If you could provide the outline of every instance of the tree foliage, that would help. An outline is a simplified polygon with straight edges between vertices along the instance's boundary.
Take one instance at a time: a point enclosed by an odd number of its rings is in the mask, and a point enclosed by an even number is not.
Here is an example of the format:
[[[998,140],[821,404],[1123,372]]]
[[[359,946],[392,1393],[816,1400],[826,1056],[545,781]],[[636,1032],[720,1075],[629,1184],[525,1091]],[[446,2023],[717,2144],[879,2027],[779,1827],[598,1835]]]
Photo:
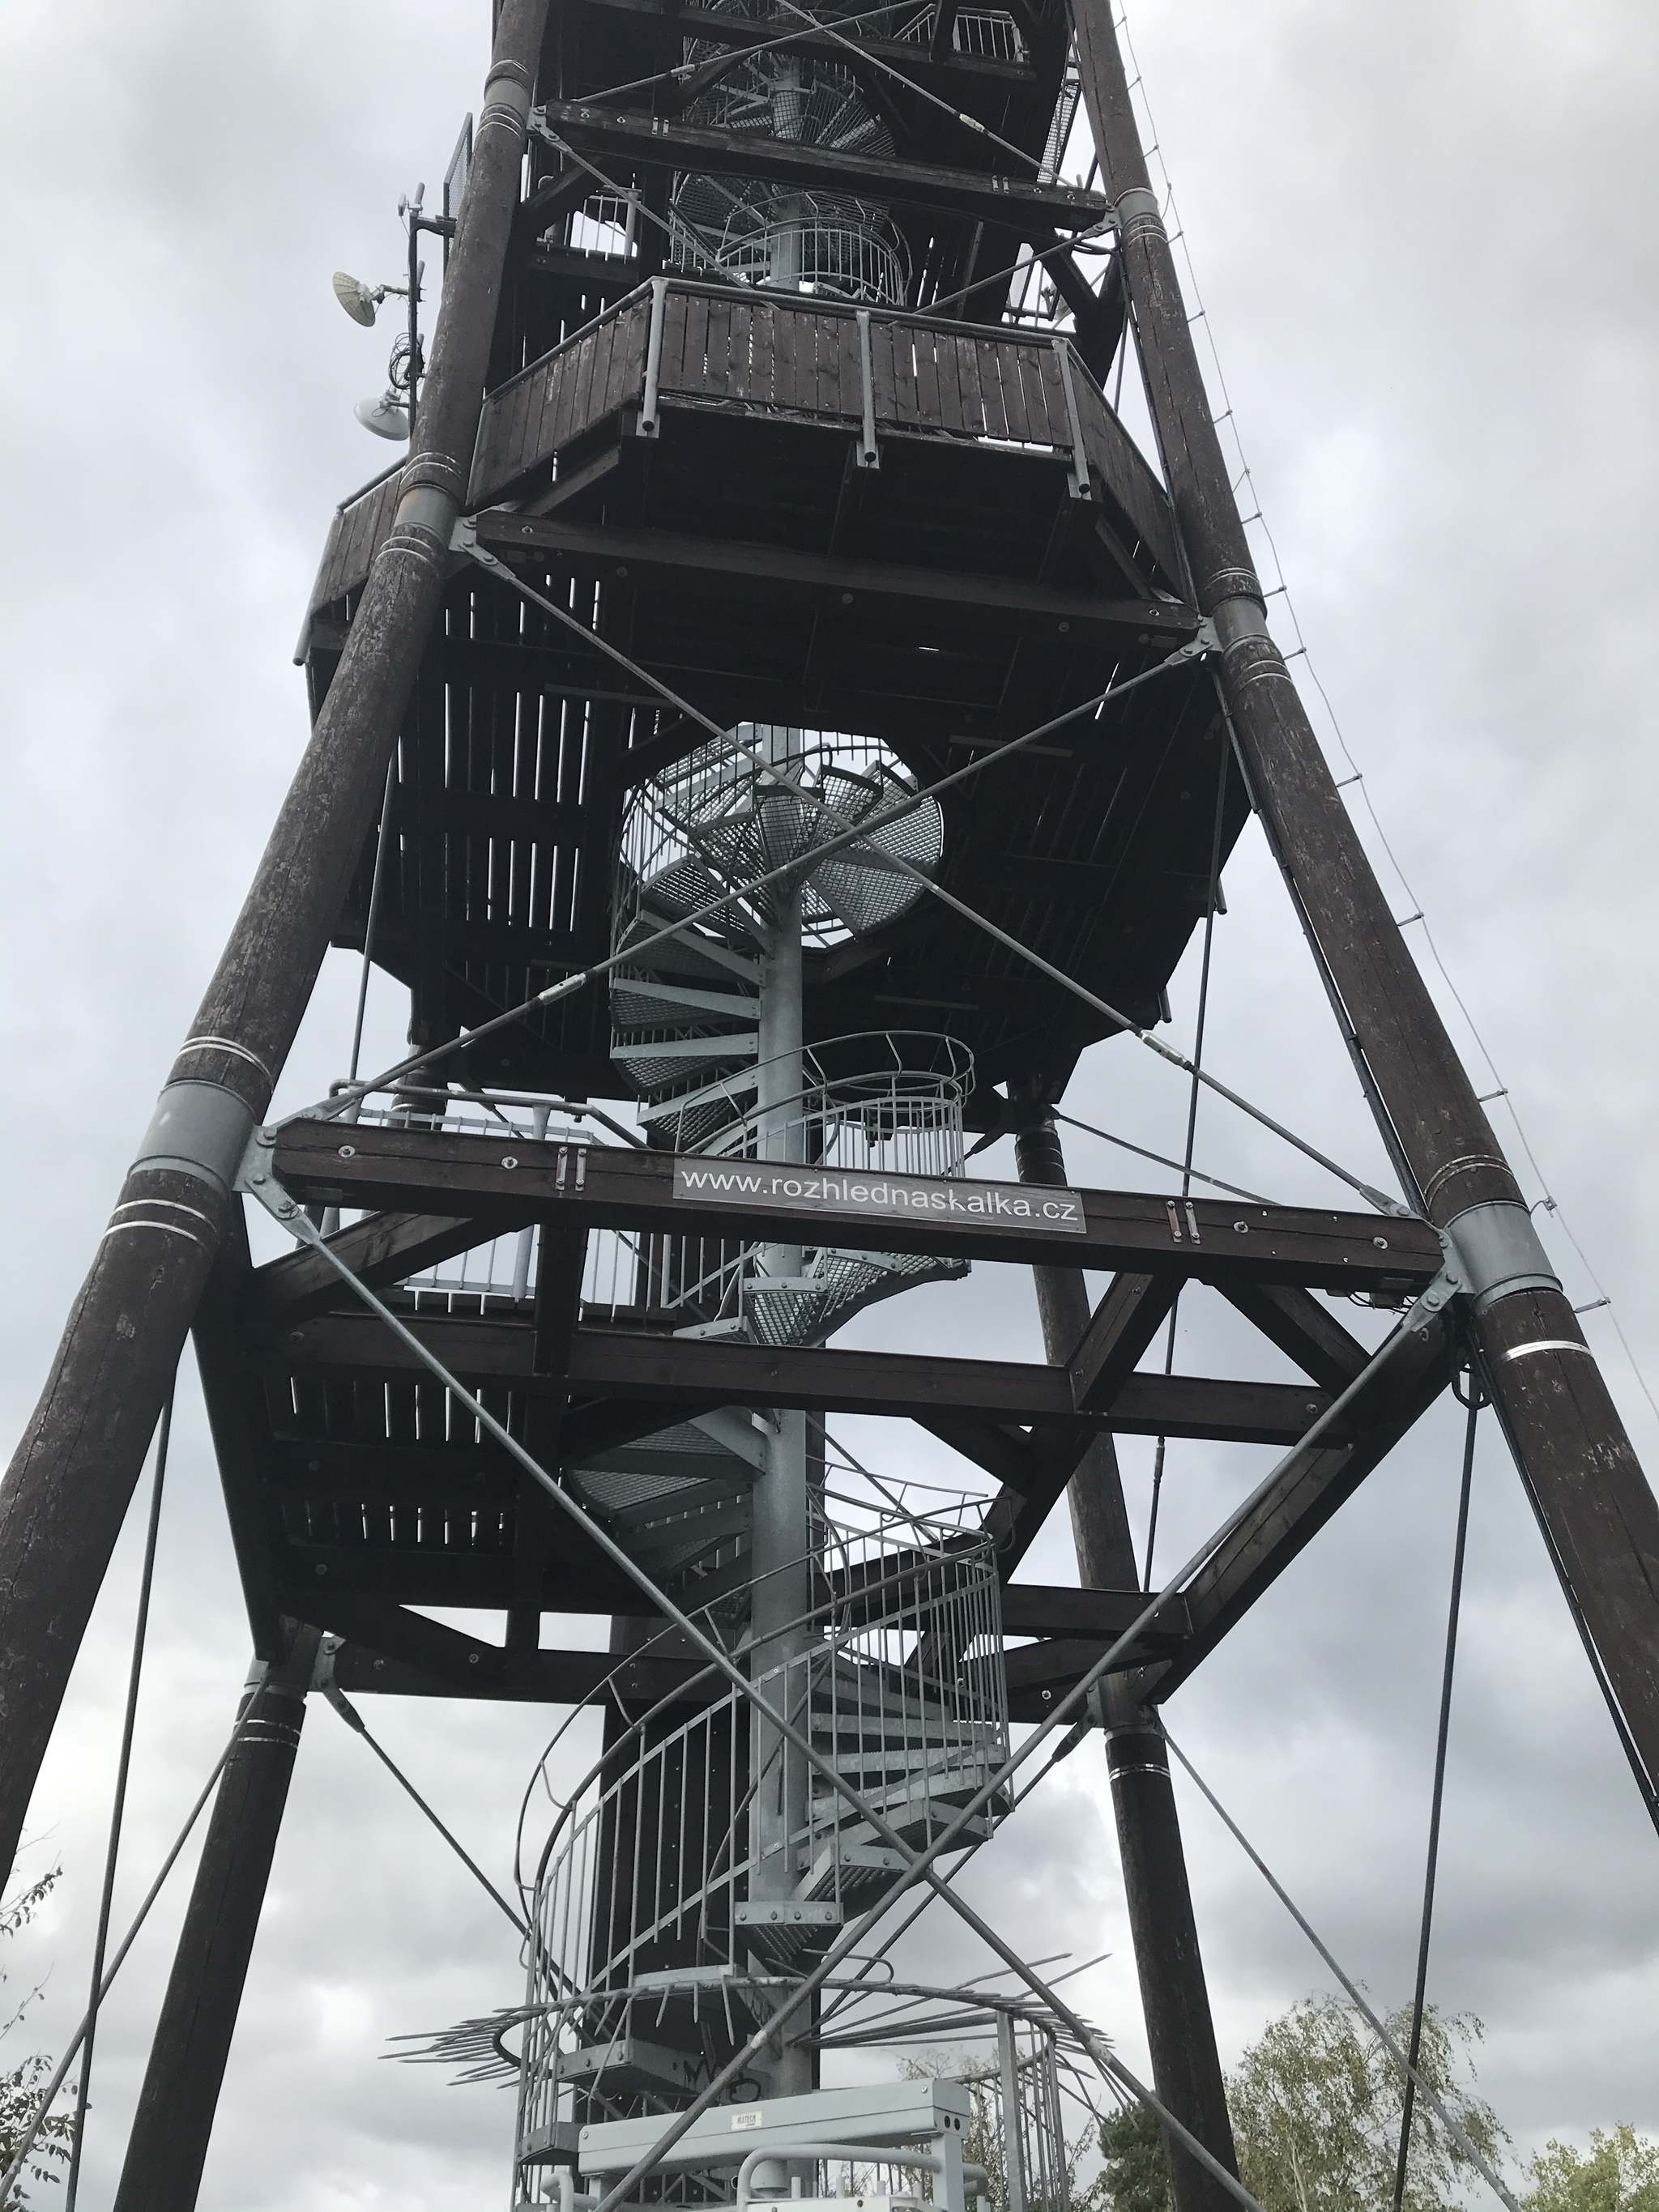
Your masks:
[[[1404,2084],[1399,2069],[1357,2009],[1334,1997],[1310,1997],[1270,2024],[1229,2080],[1229,2093],[1242,2178],[1267,2212],[1386,2212],[1392,2202]],[[1419,2071],[1484,2157],[1496,2166],[1510,2138],[1490,2106],[1474,2093],[1470,2053],[1483,2030],[1473,2015],[1444,2016],[1432,2004],[1425,2008]],[[1407,2212],[1451,2212],[1474,2170],[1466,2153],[1450,2138],[1419,2092],[1416,2104],[1404,2202]],[[1404,2047],[1410,2033],[1410,2013],[1402,2009],[1387,2023],[1395,2042]]]
[[[33,2118],[42,2091],[52,2071],[52,2061],[34,2053],[9,2063],[10,2051],[0,2057],[0,2173],[9,2169]],[[55,2179],[53,2166],[68,2160],[71,2116],[62,2113],[47,2118],[39,2132],[24,2171],[26,2177],[42,2181]],[[33,1918],[58,1880],[62,1869],[56,1867],[8,1904],[0,1905],[0,1942],[15,1935]],[[38,1984],[0,2019],[0,2045],[14,2033],[42,1991]],[[21,2205],[27,2202],[21,2178],[9,2202]],[[0,1984],[8,1978],[3,1966],[0,1965]]]
[[[1098,2185],[1104,2212],[1172,2212],[1173,2204],[1166,2153],[1161,2125],[1149,2107],[1137,2104],[1101,2124],[1099,2142],[1104,2164]]]
[[[1525,2202],[1528,2212],[1659,2212],[1659,2143],[1638,2135],[1633,2126],[1621,2124],[1611,2132],[1594,2129],[1589,2155],[1553,2138],[1528,2166],[1532,2189]]]

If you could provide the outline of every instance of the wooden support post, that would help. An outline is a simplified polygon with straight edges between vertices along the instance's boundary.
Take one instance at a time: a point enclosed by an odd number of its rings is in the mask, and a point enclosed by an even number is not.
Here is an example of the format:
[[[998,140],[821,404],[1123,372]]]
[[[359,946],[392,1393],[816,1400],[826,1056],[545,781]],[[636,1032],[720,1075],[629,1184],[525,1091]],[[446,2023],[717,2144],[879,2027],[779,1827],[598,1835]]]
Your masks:
[[[537,1274],[533,1367],[536,1374],[562,1376],[568,1369],[570,1343],[576,1323],[587,1249],[587,1232],[544,1225]],[[520,1471],[516,1509],[511,1595],[506,1626],[506,1648],[515,1658],[538,1650],[545,1566],[556,1536],[556,1513],[538,1483]],[[532,1400],[526,1411],[526,1448],[550,1472],[557,1469],[560,1431],[567,1401],[562,1395]]]
[[[1167,1758],[1157,1716],[1139,1705],[1132,1675],[1108,1679],[1108,1765],[1155,2090],[1171,2112],[1231,2171],[1237,2168]],[[1132,1589],[1139,1582],[1112,1438],[1104,1432],[1091,1442],[1067,1488],[1080,1583],[1085,1587]],[[1040,1267],[1033,1269],[1046,1346],[1051,1364],[1065,1364],[1090,1328],[1089,1297],[1081,1269]],[[1063,1187],[1067,1178],[1054,1121],[1038,1109],[1016,1140],[1021,1181]],[[1233,2200],[1185,2150],[1166,2142],[1176,2212],[1227,2212]]]
[[[287,1661],[266,1673],[260,1666],[243,1700],[245,1727],[222,1776],[152,2047],[115,2201],[116,2212],[191,2212],[196,2203],[222,2083],[284,1808],[319,1639],[315,1628],[301,1628]]]
[[[1649,1808],[1659,1817],[1659,1509],[1489,1124],[1360,844],[1265,618],[1265,605],[1210,410],[1157,198],[1150,185],[1108,0],[1070,0],[1083,90],[1106,185],[1119,215],[1121,260],[1171,499],[1198,607],[1212,619],[1221,644],[1221,686],[1255,805],[1293,898],[1385,1140],[1407,1191],[1449,1237],[1469,1294],[1473,1334],[1498,1413]]]
[[[171,1075],[70,1316],[46,1389],[0,1493],[0,1881],[9,1869],[37,1773],[161,1403],[229,1217],[233,1180],[250,1133],[264,1110],[303,1012],[382,793],[392,744],[442,594],[451,532],[465,496],[482,402],[486,356],[520,185],[521,154],[548,0],[506,0],[500,11],[471,170],[439,308],[415,450],[404,471],[395,524],[376,556],[329,694],[218,968]]]

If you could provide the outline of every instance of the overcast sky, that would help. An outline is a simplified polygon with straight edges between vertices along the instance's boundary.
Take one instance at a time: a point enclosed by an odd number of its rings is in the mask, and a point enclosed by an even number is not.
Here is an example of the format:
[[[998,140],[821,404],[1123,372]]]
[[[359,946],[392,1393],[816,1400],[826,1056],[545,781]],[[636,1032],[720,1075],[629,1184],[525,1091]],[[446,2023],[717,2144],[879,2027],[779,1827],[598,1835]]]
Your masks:
[[[1659,17],[1633,0],[1333,7],[1301,0],[1137,0],[1131,27],[1253,477],[1318,674],[1411,887],[1387,878],[1402,917],[1420,907],[1506,1086],[1537,1157],[1528,1194],[1558,1200],[1651,1382],[1659,1369],[1656,1227],[1654,541]],[[384,336],[354,328],[330,297],[331,271],[398,275],[399,192],[439,178],[484,67],[483,0],[294,0],[259,11],[178,0],[12,0],[0,31],[5,179],[4,991],[7,1248],[1,1384],[8,1444],[27,1417],[64,1313],[305,738],[305,696],[289,653],[332,505],[389,457],[350,415],[380,381]],[[1486,2022],[1480,2081],[1522,2148],[1628,2119],[1659,2134],[1659,1858],[1499,1441],[1484,1434],[1478,1461],[1431,1992]],[[512,1936],[331,1714],[310,1717],[203,2192],[214,2212],[481,2212],[505,2203],[510,2100],[381,2062],[386,2039],[515,1998]],[[1170,1723],[1339,1952],[1389,2005],[1408,1994],[1455,1489],[1459,1416],[1448,1406],[1426,1420],[1169,1710]],[[143,1891],[228,1729],[248,1644],[209,1447],[186,1363],[117,1921]],[[1216,1070],[1367,1173],[1381,1157],[1255,830],[1229,869],[1208,1054]],[[137,1511],[98,1610],[33,1814],[29,1872],[63,1863],[58,1899],[14,1968],[50,1976],[35,2033],[56,2049],[80,2012],[134,1596]],[[1101,1764],[1091,1748],[980,1859],[971,1887],[1031,1951],[1115,1954],[1080,1986],[1133,2063],[1143,2048]],[[1187,1792],[1187,1834],[1218,2020],[1228,2058],[1323,1972],[1212,1818]],[[387,1702],[370,1719],[496,1874],[547,1715]],[[108,2203],[185,1891],[176,1879],[106,2011],[83,2203]],[[1040,1356],[1028,1283],[987,1268],[848,1334]],[[1090,1055],[1070,1103],[1154,1145],[1179,1138],[1181,1086],[1125,1043]],[[1261,1471],[1249,1451],[1172,1446],[1159,1554],[1171,1565]],[[1206,1106],[1200,1161],[1279,1197],[1331,1192],[1280,1148]],[[283,1092],[295,1103],[340,1069],[350,975],[331,966]],[[1273,1354],[1192,1297],[1178,1357],[1191,1371],[1278,1374]],[[1648,1465],[1659,1463],[1656,1420],[1604,1310],[1585,1323]],[[848,1442],[893,1472],[952,1475],[944,1450],[848,1423]],[[950,1979],[973,1959],[942,1923],[915,1945],[915,1963]],[[1076,1175],[1138,1184],[1118,1155],[1076,1138]],[[1546,1230],[1576,1300],[1601,1294],[1555,1226]],[[1056,1523],[1026,1572],[1068,1578],[1068,1542]],[[1127,1482],[1143,1509],[1149,1448],[1127,1444]],[[400,1030],[390,993],[374,1013],[389,1057]],[[1182,973],[1176,1030],[1190,1035],[1192,975]]]

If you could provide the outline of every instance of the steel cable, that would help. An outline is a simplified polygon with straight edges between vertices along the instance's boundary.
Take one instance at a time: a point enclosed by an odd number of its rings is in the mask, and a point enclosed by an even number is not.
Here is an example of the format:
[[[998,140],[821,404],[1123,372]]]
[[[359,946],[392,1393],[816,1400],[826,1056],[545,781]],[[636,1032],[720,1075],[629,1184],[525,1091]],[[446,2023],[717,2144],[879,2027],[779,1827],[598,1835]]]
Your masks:
[[[1415,2071],[1420,2053],[1435,1893],[1455,1657],[1479,1412],[1485,1402],[1474,1369],[1470,1370],[1467,1421],[1455,1540],[1431,1796],[1431,1814],[1411,2026],[1407,2057],[1409,2069],[1404,2087],[1401,2131],[1393,2196],[1393,2212],[1402,2212],[1417,2083]]]
[[[130,1664],[128,1686],[96,1929],[85,2029],[73,2123],[70,2166],[65,2183],[64,2212],[73,2212],[77,2197],[98,2014],[104,1979],[105,1961],[131,1762],[176,1389],[176,1373],[161,1415]]]

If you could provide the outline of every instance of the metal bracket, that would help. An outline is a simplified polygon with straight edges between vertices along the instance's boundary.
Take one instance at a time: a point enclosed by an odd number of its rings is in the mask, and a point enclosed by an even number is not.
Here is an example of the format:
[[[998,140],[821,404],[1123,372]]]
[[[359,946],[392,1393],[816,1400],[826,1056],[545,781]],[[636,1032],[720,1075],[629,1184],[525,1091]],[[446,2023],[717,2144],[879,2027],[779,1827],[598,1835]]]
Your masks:
[[[1090,478],[1087,456],[1072,371],[1072,347],[1066,337],[1057,335],[1053,341],[1053,349],[1058,364],[1066,409],[1072,446],[1071,494],[1074,499],[1087,499],[1090,495]]]
[[[1439,1232],[1446,1258],[1446,1274],[1460,1292],[1472,1298],[1477,1315],[1504,1297],[1528,1289],[1562,1289],[1527,1207],[1516,1201],[1492,1201],[1466,1209]]]
[[[641,408],[636,427],[636,434],[653,439],[659,434],[659,397],[667,280],[660,276],[650,279],[651,300]]]
[[[234,1186],[253,1120],[252,1110],[237,1093],[216,1083],[189,1079],[170,1083],[163,1089],[131,1168],[174,1172],[206,1184],[226,1198]]]
[[[1407,1316],[1410,1326],[1417,1334],[1425,1334],[1431,1319],[1449,1305],[1462,1286],[1454,1269],[1449,1266],[1442,1270],[1418,1297]]]
[[[860,349],[861,383],[861,430],[856,465],[862,469],[879,469],[880,459],[877,439],[872,353],[871,314],[868,309],[860,308],[855,313]]]
[[[299,1204],[290,1197],[275,1176],[272,1165],[277,1132],[273,1127],[257,1127],[249,1139],[235,1174],[234,1188],[237,1193],[255,1198],[277,1219],[286,1224],[302,1211]]]
[[[334,1678],[334,1663],[336,1656],[348,1640],[339,1634],[325,1633],[319,1638],[309,1686],[312,1692],[321,1693],[332,1703],[339,1697]]]

